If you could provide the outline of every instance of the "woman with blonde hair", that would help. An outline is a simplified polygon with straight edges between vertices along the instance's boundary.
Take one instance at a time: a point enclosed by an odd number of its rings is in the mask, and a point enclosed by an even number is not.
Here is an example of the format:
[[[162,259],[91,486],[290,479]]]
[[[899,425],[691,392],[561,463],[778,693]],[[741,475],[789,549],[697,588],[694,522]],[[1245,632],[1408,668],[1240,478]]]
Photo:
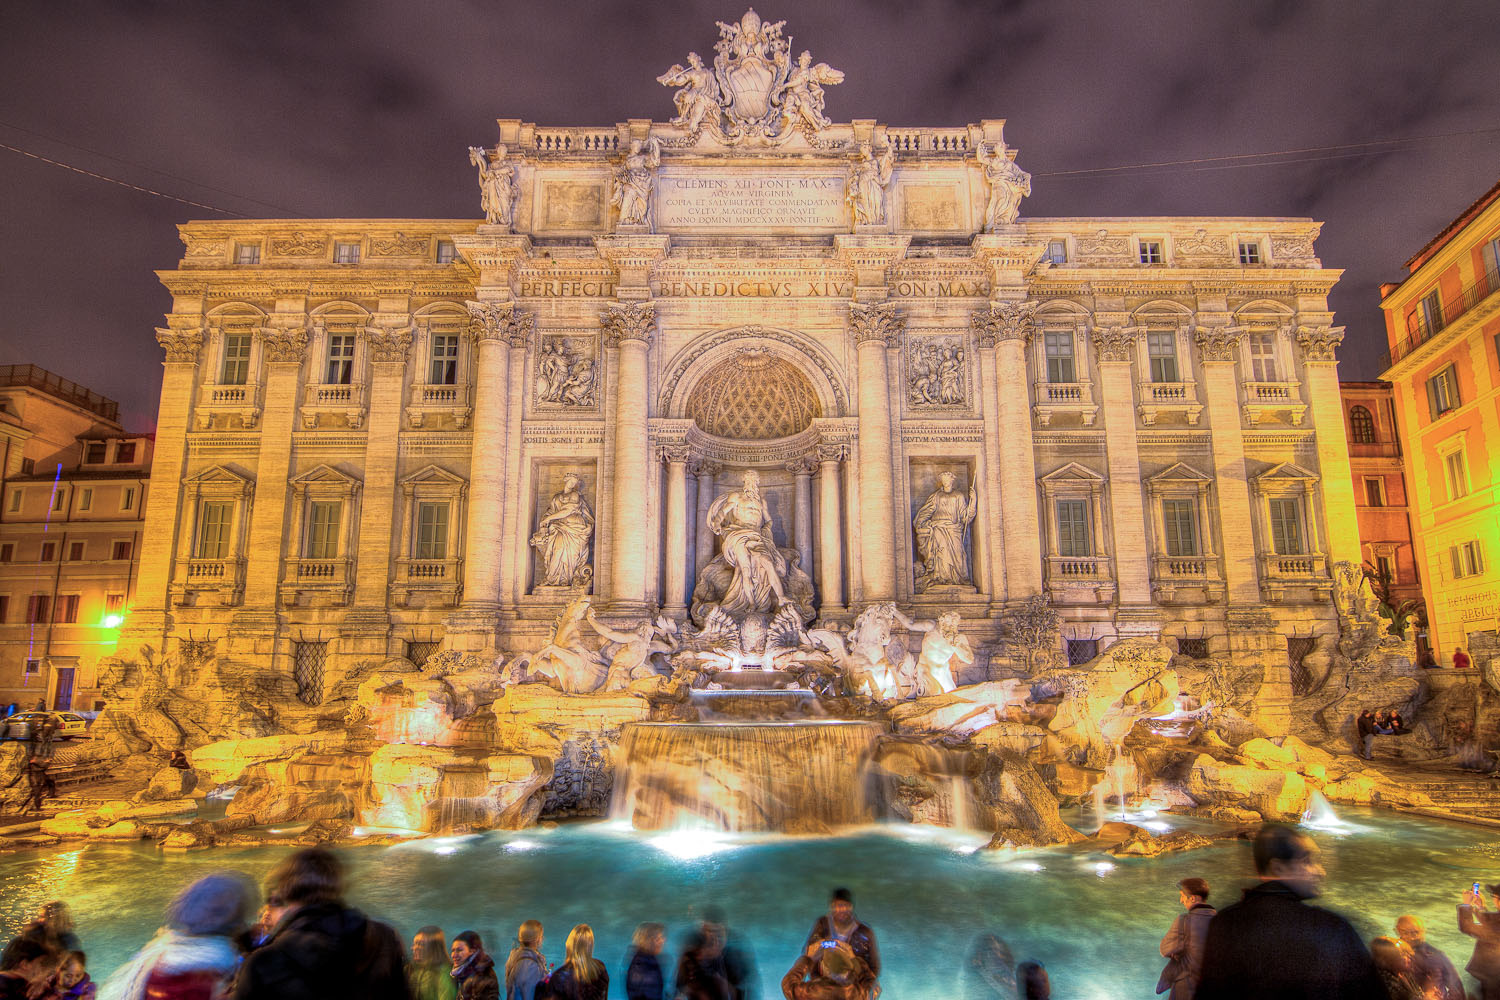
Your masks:
[[[459,988],[451,975],[451,961],[445,935],[441,928],[434,925],[422,927],[413,938],[410,961],[407,967],[407,973],[412,995],[416,1000],[456,1000]]]
[[[591,926],[580,923],[571,930],[566,942],[566,962],[554,972],[550,979],[550,986],[554,997],[558,1000],[605,1000],[608,993],[608,976],[604,964],[593,958],[594,936]]]
[[[625,984],[627,1000],[663,1000],[665,993],[665,977],[660,958],[665,942],[665,927],[659,923],[641,923],[634,932],[630,957],[628,964]]]
[[[538,920],[527,920],[519,926],[516,943],[509,954],[504,971],[504,1000],[534,1000],[538,984],[546,979],[548,969],[540,950],[544,941],[543,926]]]

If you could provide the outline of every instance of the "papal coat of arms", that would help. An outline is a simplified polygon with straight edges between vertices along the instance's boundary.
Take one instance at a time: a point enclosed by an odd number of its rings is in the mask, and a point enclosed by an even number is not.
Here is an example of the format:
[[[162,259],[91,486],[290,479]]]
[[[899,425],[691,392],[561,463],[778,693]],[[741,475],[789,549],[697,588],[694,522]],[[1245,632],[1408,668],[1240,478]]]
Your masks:
[[[721,33],[711,71],[696,53],[689,53],[687,66],[675,65],[657,80],[663,85],[678,88],[674,98],[678,113],[671,123],[685,130],[693,140],[706,128],[724,144],[778,144],[797,130],[812,134],[832,124],[824,114],[824,85],[841,83],[845,75],[823,63],[813,64],[810,52],[804,51],[794,63],[791,58],[790,37],[783,37],[784,20],[766,24],[751,8],[736,24],[717,23]]]

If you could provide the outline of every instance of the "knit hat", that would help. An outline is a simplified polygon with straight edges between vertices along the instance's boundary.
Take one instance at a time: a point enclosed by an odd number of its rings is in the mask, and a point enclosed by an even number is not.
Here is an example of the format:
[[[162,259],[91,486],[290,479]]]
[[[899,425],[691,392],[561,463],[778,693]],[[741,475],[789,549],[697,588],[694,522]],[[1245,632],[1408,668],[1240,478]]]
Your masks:
[[[255,907],[256,894],[253,884],[247,877],[237,873],[222,873],[205,876],[193,883],[179,894],[168,907],[166,923],[174,930],[191,935],[215,935],[230,936],[240,931],[247,925]]]

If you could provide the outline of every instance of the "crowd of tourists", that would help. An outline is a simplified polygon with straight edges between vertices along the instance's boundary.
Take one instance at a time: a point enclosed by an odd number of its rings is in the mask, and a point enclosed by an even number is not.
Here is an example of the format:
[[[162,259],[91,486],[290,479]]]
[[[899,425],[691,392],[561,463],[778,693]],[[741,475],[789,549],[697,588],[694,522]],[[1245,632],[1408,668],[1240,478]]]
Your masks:
[[[521,924],[503,962],[472,929],[448,936],[437,925],[420,928],[407,949],[394,930],[345,904],[343,864],[328,850],[297,851],[272,870],[264,885],[264,904],[247,876],[214,873],[193,883],[170,904],[161,930],[132,958],[96,987],[66,904],[49,902],[0,955],[0,1000],[577,1000],[756,1000],[758,977],[752,954],[731,933],[722,911],[706,908],[674,966],[664,956],[667,929],[657,922],[638,925],[612,994],[609,969],[596,957],[594,932],[587,923],[570,928],[559,963],[546,961],[544,925],[532,919]],[[1394,934],[1365,942],[1343,916],[1310,904],[1325,877],[1314,841],[1300,831],[1273,825],[1259,831],[1252,846],[1258,881],[1237,902],[1216,911],[1207,881],[1190,877],[1178,883],[1181,911],[1159,944],[1165,966],[1156,989],[1176,1000],[1500,1000],[1500,885],[1474,885],[1458,908],[1458,929],[1477,940],[1466,968],[1479,987],[1470,995],[1452,961],[1426,939],[1422,921],[1408,914],[1395,921]],[[881,961],[874,931],[855,916],[851,892],[837,888],[780,985],[786,1000],[877,1000]],[[1003,940],[984,934],[969,961],[962,989],[968,1000],[1051,1000],[1048,970],[1034,959],[1017,963]]]

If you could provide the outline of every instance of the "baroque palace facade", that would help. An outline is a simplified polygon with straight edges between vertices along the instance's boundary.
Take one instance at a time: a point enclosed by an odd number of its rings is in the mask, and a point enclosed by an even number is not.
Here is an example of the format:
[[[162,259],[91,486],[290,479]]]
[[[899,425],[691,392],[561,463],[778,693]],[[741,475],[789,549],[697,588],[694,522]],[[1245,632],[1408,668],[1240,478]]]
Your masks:
[[[713,503],[757,476],[777,551],[807,576],[818,617],[834,623],[875,602],[894,602],[916,617],[958,610],[966,633],[1002,657],[1005,616],[1042,593],[1064,619],[1059,651],[1080,659],[1121,636],[1164,635],[1192,654],[1286,663],[1287,640],[1334,634],[1337,565],[1361,560],[1327,294],[1339,276],[1316,258],[1317,222],[1294,218],[1020,218],[1029,183],[995,119],[962,128],[899,128],[864,119],[837,125],[823,116],[823,88],[843,79],[752,14],[722,30],[713,66],[694,55],[661,78],[675,93],[678,117],[598,128],[550,128],[500,119],[497,148],[472,150],[487,220],[200,221],[180,227],[186,250],[177,269],[159,273],[174,301],[158,339],[167,354],[145,541],[128,638],[157,646],[187,640],[298,675],[299,686],[373,657],[458,649],[537,649],[565,603],[586,592],[608,619],[691,618],[720,542]]]

